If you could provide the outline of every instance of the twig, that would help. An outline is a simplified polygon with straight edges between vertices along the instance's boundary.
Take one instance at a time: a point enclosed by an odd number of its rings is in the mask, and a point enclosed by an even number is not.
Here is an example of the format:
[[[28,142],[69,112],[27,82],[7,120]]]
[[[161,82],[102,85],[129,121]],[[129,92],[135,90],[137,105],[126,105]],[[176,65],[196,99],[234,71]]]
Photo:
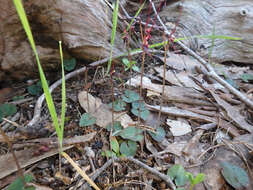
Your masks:
[[[174,190],[176,189],[176,187],[170,178],[170,177],[164,174],[160,173],[157,169],[149,167],[149,166],[138,160],[132,157],[126,157],[122,158],[114,158],[115,161],[121,161],[128,160],[145,169],[161,178],[163,180]],[[107,168],[112,164],[112,159],[110,159],[99,169],[93,174],[91,178],[93,181]],[[87,182],[82,188],[82,190],[87,189],[87,184],[88,186]]]
[[[104,171],[112,164],[113,160],[111,159],[107,161],[101,168],[97,169],[95,173],[90,177],[94,182],[96,178]],[[88,189],[88,183],[86,183],[82,186],[82,190],[84,190]]]
[[[152,168],[140,161],[132,157],[126,157],[127,160],[131,161],[137,165],[143,168],[156,175],[162,179],[174,190],[176,189],[176,187],[172,181],[169,176],[166,175],[161,173],[157,170],[154,168]],[[125,159],[124,157],[123,159]]]
[[[239,91],[232,86],[219,76],[215,71],[212,66],[196,53],[193,51],[180,41],[176,42],[176,43],[188,53],[196,59],[209,71],[208,76],[212,78],[228,89],[230,92],[236,96],[243,102],[252,109],[253,109],[253,103],[249,98],[244,95]],[[164,29],[165,33],[168,35],[170,35],[170,33],[162,21],[156,10],[154,3],[153,4],[152,0],[149,0],[152,5],[153,10],[155,13],[157,17],[157,18]],[[174,35],[171,35],[172,38],[175,38]]]

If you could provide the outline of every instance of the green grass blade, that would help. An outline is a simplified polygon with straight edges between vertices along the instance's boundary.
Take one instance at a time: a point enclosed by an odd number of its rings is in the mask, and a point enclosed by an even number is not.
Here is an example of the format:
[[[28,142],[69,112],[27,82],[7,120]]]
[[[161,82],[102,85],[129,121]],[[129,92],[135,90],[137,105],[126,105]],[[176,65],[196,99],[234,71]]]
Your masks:
[[[59,41],[60,56],[61,60],[62,72],[62,101],[61,118],[61,134],[60,132],[61,136],[61,139],[63,139],[64,127],[65,118],[66,108],[66,92],[65,79],[64,68],[63,57],[62,48],[61,41]],[[61,147],[62,149],[62,145],[61,143]]]
[[[60,137],[60,130],[57,115],[56,111],[51,94],[46,80],[45,75],[41,66],[35,44],[33,37],[28,20],[24,9],[22,4],[21,0],[13,0],[15,6],[18,14],[29,41],[35,55],[38,67],[42,85],[43,90],[45,94],[45,96],[49,111],[53,121],[58,137]]]
[[[110,57],[107,68],[107,74],[109,73],[111,68],[112,60],[113,49],[114,43],[116,32],[117,25],[118,15],[119,4],[119,0],[117,0],[116,3],[115,5],[114,3],[113,19],[113,24],[111,36],[111,46]]]
[[[130,28],[133,23],[138,15],[139,15],[145,4],[146,0],[142,3],[142,4],[138,10],[129,24],[126,30],[127,31],[129,31]]]
[[[232,40],[242,40],[242,38],[238,37],[227,36],[223,35],[196,35],[194,36],[181,38],[177,38],[173,41],[176,42],[192,38],[198,38],[202,39],[204,38],[213,39],[217,39]]]

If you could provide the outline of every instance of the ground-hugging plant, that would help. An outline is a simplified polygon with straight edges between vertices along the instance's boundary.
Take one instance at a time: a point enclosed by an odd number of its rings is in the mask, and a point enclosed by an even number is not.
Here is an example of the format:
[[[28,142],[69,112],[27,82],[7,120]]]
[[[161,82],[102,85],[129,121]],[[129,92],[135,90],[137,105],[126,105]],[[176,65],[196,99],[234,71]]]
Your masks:
[[[185,186],[188,181],[190,184],[190,190],[193,190],[194,186],[204,181],[205,177],[206,176],[202,173],[197,174],[197,175],[195,178],[192,173],[188,172],[185,171],[182,165],[178,164],[176,164],[169,169],[168,169],[167,173],[170,177],[175,183],[177,187],[177,189],[175,190],[186,190],[181,186]]]

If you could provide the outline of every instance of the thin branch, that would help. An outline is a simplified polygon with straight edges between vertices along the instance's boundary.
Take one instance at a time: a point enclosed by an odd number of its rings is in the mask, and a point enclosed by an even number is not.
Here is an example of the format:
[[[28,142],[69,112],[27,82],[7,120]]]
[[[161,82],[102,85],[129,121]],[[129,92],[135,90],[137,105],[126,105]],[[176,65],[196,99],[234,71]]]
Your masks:
[[[152,168],[140,161],[132,157],[127,157],[122,159],[126,159],[145,169],[161,178],[163,180],[174,190],[176,189],[176,187],[168,175],[166,175],[160,172],[154,168]]]
[[[121,161],[126,161],[126,160],[130,161],[143,168],[147,170],[153,174],[157,176],[163,180],[174,190],[176,189],[176,187],[170,178],[170,177],[158,171],[157,169],[149,167],[149,166],[142,162],[132,157],[126,157],[122,158],[114,158],[114,160],[118,162]],[[112,159],[110,159],[99,169],[93,174],[91,178],[93,181],[105,170],[112,164]],[[87,189],[87,184],[88,186],[87,182],[82,188],[83,189]]]

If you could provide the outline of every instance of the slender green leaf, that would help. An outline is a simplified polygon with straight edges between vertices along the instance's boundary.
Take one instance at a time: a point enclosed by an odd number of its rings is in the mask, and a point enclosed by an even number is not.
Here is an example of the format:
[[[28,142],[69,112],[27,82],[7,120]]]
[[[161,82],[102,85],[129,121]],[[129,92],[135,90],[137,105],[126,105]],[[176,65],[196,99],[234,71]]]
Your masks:
[[[120,0],[116,0],[116,3],[114,4],[113,19],[113,24],[111,36],[111,47],[110,56],[107,69],[107,75],[110,72],[112,61],[113,48],[116,34],[117,23],[118,17],[119,1]]]
[[[146,2],[146,0],[145,0],[139,8],[138,10],[131,21],[127,27],[126,31],[128,32],[131,26],[135,20],[136,18],[140,13],[144,6]]]
[[[120,150],[118,141],[117,141],[116,137],[112,137],[111,140],[111,146],[112,150],[117,154],[115,155],[118,155]]]
[[[61,141],[60,136],[61,138],[61,131],[59,125],[56,111],[51,94],[49,90],[48,84],[46,80],[45,75],[41,66],[38,54],[32,34],[25,11],[23,7],[22,2],[21,0],[13,0],[15,6],[18,14],[20,18],[21,22],[26,33],[31,46],[35,55],[36,60],[38,67],[39,72],[42,84],[42,86],[45,96],[49,111],[53,121],[59,141],[60,142]]]
[[[61,60],[62,76],[62,99],[61,116],[61,124],[60,131],[61,129],[60,135],[61,133],[60,142],[60,149],[62,149],[62,145],[64,129],[65,116],[66,110],[66,88],[65,79],[64,68],[63,57],[61,41],[59,41],[60,56]]]
[[[188,37],[178,38],[174,39],[174,43],[175,42],[181,41],[193,38],[197,38],[204,39],[202,38],[213,39],[217,39],[232,40],[242,40],[242,38],[238,37],[227,36],[223,35],[193,35],[195,36]]]

